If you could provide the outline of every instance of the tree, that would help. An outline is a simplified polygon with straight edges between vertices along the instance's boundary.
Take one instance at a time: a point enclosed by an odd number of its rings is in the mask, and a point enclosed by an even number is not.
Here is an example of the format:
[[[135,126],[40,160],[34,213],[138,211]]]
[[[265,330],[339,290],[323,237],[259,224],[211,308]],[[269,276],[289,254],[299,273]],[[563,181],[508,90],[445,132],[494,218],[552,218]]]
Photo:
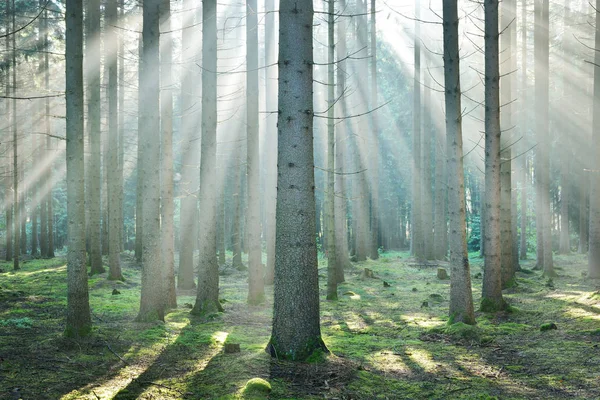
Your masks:
[[[108,174],[107,178],[108,222],[109,280],[123,280],[120,262],[120,248],[121,250],[120,238],[121,222],[119,202],[120,190],[119,186],[120,180],[118,176],[119,170],[118,166],[119,162],[118,99],[118,79],[117,62],[116,58],[107,55],[108,69],[108,155],[109,162],[106,170]],[[106,37],[114,37],[117,33],[114,24],[117,19],[117,0],[108,0],[105,6],[105,18],[107,22],[105,29]],[[98,142],[98,152],[100,151]],[[98,155],[98,165],[100,160]]]
[[[543,270],[545,275],[551,277],[555,275],[553,264],[551,226],[550,185],[550,171],[549,162],[550,154],[548,114],[549,103],[549,0],[540,0],[535,2],[535,24],[534,37],[535,59],[535,86],[536,136],[538,144],[535,157],[536,220],[537,236],[537,268]]]
[[[501,25],[503,29],[501,40],[502,52],[504,59],[501,63],[502,69],[502,76],[500,89],[501,103],[500,122],[501,132],[500,199],[500,226],[502,283],[503,287],[509,285],[514,276],[515,270],[513,263],[512,211],[511,205],[512,195],[512,121],[512,111],[511,107],[512,97],[512,71],[511,71],[513,55],[512,40],[512,28],[514,16],[512,0],[507,0],[502,3],[501,12]]]
[[[5,189],[6,207],[5,213],[6,223],[6,261],[11,261],[13,257],[13,224],[12,220],[13,212],[13,200],[9,198],[10,196],[8,189],[11,183],[10,178],[10,171],[11,165],[10,154],[7,148],[8,155],[6,164],[5,175],[6,191]],[[4,63],[9,67],[4,72],[5,93],[7,97],[11,94],[10,76],[11,76],[10,64],[11,64],[9,51],[11,39],[8,34],[5,38],[5,58]],[[10,26],[10,1],[6,1],[5,5],[6,25],[8,30]],[[10,119],[11,108],[9,100],[5,101],[6,107],[7,123]],[[8,123],[6,135],[8,136],[9,132]]]
[[[594,55],[594,76],[592,141],[593,151],[592,163],[593,168],[590,174],[589,207],[589,245],[588,268],[588,277],[594,279],[600,278],[600,156],[600,55],[597,50]],[[596,0],[596,4],[594,10],[596,15],[595,48],[600,50],[600,0]]]
[[[161,4],[162,0],[145,0],[143,4],[143,49],[141,63],[141,84],[139,89],[140,115],[143,122],[143,129],[140,136],[142,152],[141,166],[143,170],[142,179],[142,189],[143,203],[142,214],[143,224],[142,229],[143,233],[142,270],[140,308],[137,320],[141,321],[164,320],[164,289],[165,285],[161,253],[160,234],[160,121],[160,106],[159,102],[160,88],[160,74],[158,66],[160,61],[159,52],[159,21]]]
[[[174,257],[174,186],[173,177],[174,173],[173,162],[173,101],[172,88],[173,84],[171,67],[172,59],[171,16],[170,0],[163,0],[161,5],[160,26],[163,33],[160,41],[161,51],[161,83],[162,87],[161,94],[161,202],[161,229],[162,259],[165,285],[164,299],[166,308],[176,308],[177,304],[175,284]]]
[[[20,244],[20,227],[22,215],[22,210],[18,184],[19,179],[18,156],[18,140],[17,117],[17,109],[16,96],[12,100],[12,110],[11,114],[12,118],[13,154],[12,160],[13,162],[13,216],[12,220],[13,224],[13,270],[20,270],[19,259],[21,253]],[[16,71],[17,67],[16,60],[16,36],[14,33],[12,36],[12,87],[14,93],[17,86]],[[15,0],[12,0],[12,22],[11,27],[13,32],[16,28],[15,15]]]
[[[371,92],[370,96],[372,113],[371,111],[372,137],[370,163],[371,175],[370,179],[371,189],[371,224],[370,229],[371,233],[370,248],[370,258],[374,260],[379,258],[379,221],[380,215],[379,211],[380,207],[379,192],[379,129],[378,112],[374,109],[378,107],[377,68],[377,35],[376,12],[376,0],[371,0],[370,11],[371,30],[370,35],[371,61],[370,65],[371,75]]]
[[[474,324],[475,320],[471,286],[469,262],[466,243],[466,229],[462,137],[462,118],[460,81],[458,25],[459,24],[457,0],[443,2],[444,65],[446,122],[446,132],[448,156],[447,162],[448,180],[448,209],[451,231],[449,238],[451,274],[450,305],[450,317],[452,322],[462,322],[468,324]]]
[[[216,155],[217,145],[216,138],[217,116],[217,0],[203,0],[202,15],[203,32],[202,39],[202,128],[200,174],[200,187],[199,198],[201,211],[199,217],[200,243],[198,278],[198,288],[195,304],[191,314],[200,315],[222,310],[218,297],[219,276],[216,249],[216,194],[214,189],[216,185]]]
[[[248,298],[248,304],[258,304],[264,302],[264,283],[260,231],[260,167],[259,144],[259,108],[258,55],[258,9],[256,0],[247,0],[246,5],[246,36],[247,42],[246,64],[247,68],[246,81],[246,105],[247,109],[246,116],[247,122],[246,126],[247,136],[247,188],[248,202],[246,231],[248,246],[249,289]]]
[[[420,79],[421,73],[420,62],[421,64],[420,49],[420,0],[415,0],[414,66],[413,89],[413,109],[412,154],[413,158],[412,173],[412,179],[411,226],[411,249],[414,256],[418,259],[424,258],[424,247],[422,227],[421,192],[421,108],[421,84]]]
[[[275,215],[275,205],[277,193],[276,187],[277,179],[277,166],[276,162],[277,146],[276,112],[277,104],[277,90],[276,86],[277,70],[273,65],[276,61],[276,16],[274,0],[265,0],[265,9],[267,13],[265,17],[265,57],[266,73],[265,92],[267,115],[265,119],[265,131],[266,135],[264,156],[266,168],[265,185],[265,218],[266,222],[264,227],[267,255],[267,260],[265,274],[265,284],[272,285],[274,278],[275,254],[275,230],[276,226]]]
[[[313,2],[299,2],[292,0],[281,0],[279,8],[279,43],[278,158],[276,250],[273,324],[271,337],[267,349],[272,357],[299,360],[304,360],[316,351],[328,351],[321,337],[319,318],[319,299],[316,243],[315,238],[315,202],[314,191],[313,128],[313,39],[312,35],[313,17]]]
[[[89,160],[87,165],[89,169],[87,176],[88,203],[86,207],[89,217],[87,229],[89,229],[89,241],[91,268],[91,274],[103,273],[101,239],[101,185],[102,181],[101,172],[101,118],[100,79],[100,0],[92,0],[87,2],[86,27],[86,45],[87,91],[88,100],[87,105],[88,110]],[[116,19],[112,12],[112,0],[106,4],[106,19],[112,22]],[[109,95],[109,131],[112,127],[112,113],[116,112],[111,106],[111,99]],[[105,28],[105,34],[109,34],[115,29],[110,27],[111,22]],[[104,59],[109,60],[111,55],[107,55]],[[109,66],[109,81],[111,78],[111,72]],[[112,89],[109,82],[109,91]]]
[[[335,53],[334,0],[328,0],[328,43],[327,41],[328,53],[327,79],[328,85],[327,100],[328,104],[327,123],[327,182],[325,220],[327,244],[327,300],[337,300],[337,283],[338,278],[337,273],[338,262],[337,257],[337,244],[335,224],[335,154],[336,149],[335,138],[334,109],[335,101],[334,61]]]
[[[180,185],[181,195],[179,264],[177,283],[179,289],[192,289],[196,287],[194,279],[194,251],[197,247],[197,224],[194,222],[198,220],[198,192],[199,178],[198,173],[199,151],[199,142],[195,136],[195,118],[194,107],[196,94],[192,90],[196,77],[193,72],[194,60],[197,55],[187,56],[194,47],[195,32],[191,26],[184,26],[182,30],[182,44],[183,58],[182,63],[184,67],[181,89],[181,107],[183,114],[181,118],[181,126],[183,146],[182,154],[181,181]],[[193,12],[194,2],[190,0],[184,0],[183,9],[188,13]],[[193,25],[193,20],[190,20],[190,25]]]
[[[79,337],[88,335],[91,329],[91,315],[89,305],[85,247],[84,174],[84,130],[83,117],[84,113],[83,76],[83,11],[82,0],[67,0],[66,7],[66,125],[67,201],[68,237],[67,268],[67,306],[65,335],[69,337]],[[17,259],[19,254],[14,254]]]
[[[499,85],[500,78],[499,63],[498,0],[485,0],[484,4],[485,26],[485,162],[485,234],[484,238],[485,252],[485,264],[481,305],[481,310],[485,312],[493,312],[506,308],[506,304],[502,296],[500,230],[500,163],[500,141],[501,137],[500,116]]]
[[[337,284],[345,281],[344,268],[350,264],[348,245],[347,212],[347,205],[345,185],[346,179],[344,173],[347,144],[347,123],[337,125],[336,130],[335,159],[334,163],[336,171],[334,187],[335,193],[334,201],[335,205],[334,217],[335,221],[336,258]],[[338,101],[336,101],[334,114],[341,115],[346,115],[347,105],[345,96],[346,86],[346,78],[347,74],[346,65],[347,48],[346,44],[347,18],[339,18],[337,22],[337,75],[336,86]],[[346,0],[339,0],[339,10],[345,9],[346,4]]]

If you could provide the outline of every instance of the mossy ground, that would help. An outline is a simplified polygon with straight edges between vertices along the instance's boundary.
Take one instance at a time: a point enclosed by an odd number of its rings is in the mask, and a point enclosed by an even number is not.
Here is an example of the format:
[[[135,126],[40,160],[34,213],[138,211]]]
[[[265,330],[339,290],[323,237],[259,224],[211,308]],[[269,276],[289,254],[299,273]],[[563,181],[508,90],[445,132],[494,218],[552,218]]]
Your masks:
[[[541,272],[517,274],[517,284],[504,292],[512,313],[477,314],[477,326],[448,325],[449,281],[436,279],[437,265],[419,265],[405,253],[384,253],[379,260],[360,263],[346,273],[346,282],[339,286],[339,301],[326,301],[326,278],[321,278],[322,337],[332,354],[314,363],[296,363],[273,360],[263,351],[269,339],[273,295],[269,288],[264,306],[247,306],[247,273],[226,267],[221,277],[221,294],[225,311],[201,319],[189,317],[195,291],[178,292],[179,308],[167,314],[165,323],[134,323],[139,303],[139,268],[125,256],[124,282],[106,281],[106,273],[89,278],[94,327],[90,338],[77,342],[63,337],[66,296],[66,268],[62,259],[26,261],[19,272],[13,273],[9,264],[0,264],[0,358],[0,398],[47,399],[250,399],[243,389],[251,378],[264,378],[271,386],[271,392],[254,398],[287,399],[337,398],[342,399],[473,399],[600,398],[600,283],[585,279],[586,258],[576,255],[555,257],[559,273],[550,287]],[[482,259],[471,257],[475,305],[480,299]],[[240,343],[241,353],[225,354],[222,349],[225,342]],[[373,270],[375,278],[360,278],[364,267]],[[541,324],[554,322],[558,329],[540,331]],[[322,260],[319,273],[326,277],[326,261]],[[533,262],[524,262],[522,266],[530,270]],[[115,287],[121,294],[111,295]]]

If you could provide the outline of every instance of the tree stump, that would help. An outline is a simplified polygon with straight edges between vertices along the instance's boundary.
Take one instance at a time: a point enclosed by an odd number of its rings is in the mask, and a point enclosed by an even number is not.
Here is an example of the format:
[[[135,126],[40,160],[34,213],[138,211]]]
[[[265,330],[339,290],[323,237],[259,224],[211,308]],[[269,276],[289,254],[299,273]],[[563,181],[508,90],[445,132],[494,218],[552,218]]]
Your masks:
[[[437,271],[437,278],[441,280],[444,280],[449,279],[449,276],[447,272],[444,268],[438,268]]]
[[[361,278],[365,279],[368,278],[375,278],[374,274],[372,270],[368,268],[364,268],[363,272],[362,273]]]
[[[225,343],[224,346],[224,352],[228,354],[234,353],[238,353],[241,351],[240,346],[240,344],[230,343]]]

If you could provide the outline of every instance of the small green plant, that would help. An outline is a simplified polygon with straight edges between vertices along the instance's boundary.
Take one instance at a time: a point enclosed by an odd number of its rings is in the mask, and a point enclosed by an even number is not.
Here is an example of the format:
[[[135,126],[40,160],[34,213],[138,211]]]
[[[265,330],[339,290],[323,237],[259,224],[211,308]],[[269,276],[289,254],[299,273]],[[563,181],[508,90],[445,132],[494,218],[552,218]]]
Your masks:
[[[33,323],[31,319],[27,317],[22,317],[24,318],[11,318],[4,320],[0,320],[0,326],[7,327],[14,327],[23,329],[27,329],[31,328]]]

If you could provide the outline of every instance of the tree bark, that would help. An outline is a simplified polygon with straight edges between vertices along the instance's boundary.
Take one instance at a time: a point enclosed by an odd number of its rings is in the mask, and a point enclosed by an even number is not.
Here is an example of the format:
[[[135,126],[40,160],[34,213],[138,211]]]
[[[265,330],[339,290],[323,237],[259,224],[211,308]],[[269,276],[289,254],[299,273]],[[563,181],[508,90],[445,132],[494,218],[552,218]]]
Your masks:
[[[512,31],[511,26],[514,22],[512,0],[507,0],[502,3],[501,12],[501,24],[503,31],[500,40],[504,59],[502,63],[502,77],[500,91],[502,108],[500,114],[501,139],[500,194],[500,222],[502,287],[509,285],[514,276],[513,256],[512,217],[511,203],[512,191],[512,133],[512,111],[511,107],[512,97],[512,78],[511,63],[514,56],[512,46]]]
[[[141,132],[141,147],[142,151],[141,166],[144,172],[142,176],[142,191],[143,201],[142,216],[143,222],[142,229],[143,233],[141,294],[138,321],[164,320],[165,300],[164,302],[165,286],[161,252],[160,217],[160,109],[160,74],[158,66],[160,61],[159,50],[159,25],[160,11],[162,0],[145,0],[143,6],[143,47],[141,63],[141,84],[139,88],[140,116],[143,122],[143,128]]]
[[[319,299],[316,243],[314,234],[315,230],[314,164],[313,155],[313,70],[313,47],[312,43],[313,9],[312,2],[299,2],[291,0],[281,0],[279,10],[280,23],[279,38],[279,56],[278,177],[276,252],[273,327],[267,350],[273,357],[303,361],[316,351],[327,351],[321,337],[319,318]]]
[[[540,0],[535,3],[535,30],[534,34],[535,48],[535,77],[536,134],[538,145],[536,151],[536,164],[535,168],[536,184],[536,209],[538,236],[538,252],[537,269],[543,269],[545,275],[551,277],[555,275],[553,266],[551,224],[550,187],[549,155],[550,151],[548,118],[549,80],[548,76],[549,66],[549,0]]]
[[[76,337],[87,336],[91,330],[91,315],[89,305],[85,247],[84,162],[84,129],[83,118],[84,112],[83,83],[83,9],[81,0],[67,0],[66,5],[66,120],[67,206],[68,234],[67,273],[67,303],[65,336],[70,337]]]
[[[451,322],[462,322],[468,324],[475,324],[475,320],[470,275],[470,270],[466,242],[466,230],[463,159],[462,142],[462,120],[460,74],[459,61],[460,63],[458,28],[459,23],[457,1],[444,1],[443,13],[444,61],[446,124],[446,131],[448,155],[447,163],[448,179],[448,209],[451,231],[449,236],[450,248],[451,281],[449,314]]]
[[[327,79],[328,84],[327,99],[328,109],[327,118],[327,182],[325,220],[327,243],[327,300],[337,300],[337,286],[338,280],[337,269],[338,265],[337,256],[337,245],[335,221],[335,182],[334,178],[335,174],[335,155],[336,149],[334,116],[335,118],[335,82],[334,67],[335,49],[334,0],[327,0],[328,12],[328,40],[327,44],[328,48],[328,56]]]
[[[589,244],[588,267],[588,278],[595,279],[600,278],[600,54],[596,50],[594,60],[594,72],[593,115],[592,138],[591,144],[593,147],[592,168],[590,174],[589,207]],[[595,47],[600,49],[600,12],[598,11],[600,6],[600,0],[596,0],[595,5],[596,22],[595,39]]]
[[[424,247],[422,227],[421,192],[421,129],[421,84],[420,79],[421,75],[420,32],[420,0],[415,0],[415,25],[414,48],[414,65],[413,88],[413,110],[412,155],[413,159],[412,172],[412,188],[411,229],[410,233],[412,254],[419,260],[424,259]]]
[[[182,164],[181,171],[182,177],[180,186],[181,194],[179,265],[177,281],[177,288],[186,290],[194,289],[196,285],[194,279],[194,251],[197,247],[198,194],[199,180],[199,162],[200,142],[196,136],[195,123],[198,118],[195,107],[197,93],[192,90],[197,77],[193,71],[195,66],[194,61],[198,58],[196,54],[189,55],[195,47],[196,30],[191,26],[184,26],[182,30],[182,64],[184,68],[181,89],[181,107],[182,111],[181,124],[182,139],[183,143],[182,150]],[[184,0],[182,9],[187,13],[194,12],[195,3],[191,0]],[[189,25],[193,25],[194,21],[190,18]]]
[[[371,233],[370,238],[370,257],[373,261],[379,258],[379,250],[380,244],[379,239],[380,223],[379,176],[380,178],[379,161],[379,124],[377,106],[378,108],[377,55],[377,35],[376,12],[376,0],[371,0],[370,11],[371,29],[370,36],[371,58],[370,66],[371,72],[371,93],[370,98],[371,102],[371,113],[372,137],[370,163],[371,176],[370,180],[371,190],[371,222],[370,229]]]
[[[246,231],[248,254],[249,284],[248,303],[253,305],[263,303],[265,298],[264,289],[264,275],[262,261],[260,211],[260,166],[259,131],[259,108],[258,45],[258,9],[256,0],[246,0],[246,43],[247,47],[246,62],[247,67],[246,84],[246,104],[247,110],[246,114],[247,122],[246,126],[247,138],[247,193],[248,197]]]
[[[200,243],[198,278],[198,288],[195,305],[191,312],[195,315],[201,315],[222,310],[218,297],[219,280],[216,250],[216,194],[214,189],[216,185],[216,159],[217,145],[216,138],[217,116],[217,0],[203,0],[202,15],[203,30],[202,41],[202,86],[203,90],[202,101],[202,138],[200,168],[200,189],[199,198],[201,211],[199,217]]]
[[[485,265],[481,305],[481,310],[485,312],[493,312],[505,309],[506,304],[502,296],[502,290],[500,232],[500,190],[501,186],[500,177],[500,141],[501,137],[500,118],[499,85],[500,76],[499,71],[499,43],[498,20],[498,0],[486,0],[484,4],[485,24],[485,160]]]
[[[177,308],[177,303],[175,281],[174,258],[174,192],[173,141],[173,98],[172,89],[174,85],[171,67],[173,60],[172,54],[171,17],[171,9],[170,0],[162,0],[160,20],[161,34],[160,42],[161,54],[161,84],[162,88],[160,97],[161,103],[161,205],[161,224],[160,228],[162,251],[162,267],[164,274],[164,283],[165,291],[164,296],[165,308]]]

